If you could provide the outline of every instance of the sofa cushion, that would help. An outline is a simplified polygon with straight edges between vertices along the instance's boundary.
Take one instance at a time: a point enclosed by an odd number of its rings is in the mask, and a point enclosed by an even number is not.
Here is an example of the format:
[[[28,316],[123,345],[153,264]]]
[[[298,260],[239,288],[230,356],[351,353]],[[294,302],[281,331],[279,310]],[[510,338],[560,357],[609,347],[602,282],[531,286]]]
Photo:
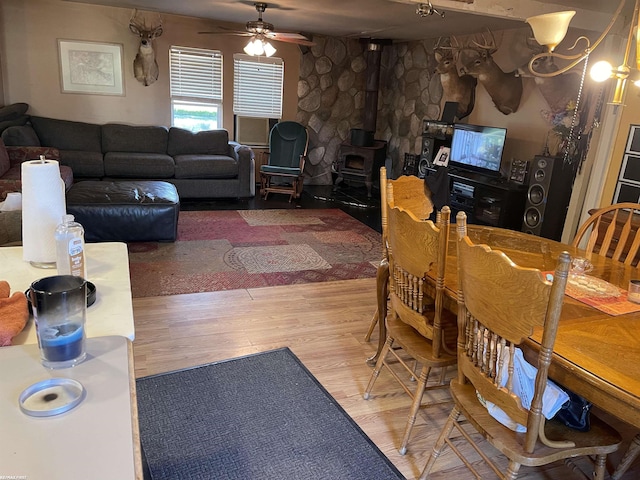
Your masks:
[[[101,126],[95,124],[47,118],[43,117],[31,116],[30,121],[39,139],[42,146],[48,146],[55,147],[61,150],[92,151],[97,152],[101,152]]]
[[[4,142],[0,138],[0,176],[2,176],[8,171],[11,166],[11,164],[8,153],[5,146]]]
[[[84,151],[62,150],[60,152],[60,163],[69,167],[73,170],[75,176],[81,178],[100,178],[104,176],[104,172],[103,157],[102,153],[93,151]]]
[[[170,178],[174,176],[174,161],[172,157],[166,154],[150,153],[114,152],[109,152],[104,154],[104,165],[105,175],[114,177],[144,179],[148,178],[153,179]]]
[[[11,126],[2,131],[1,137],[6,146],[41,146],[39,139],[34,129],[29,125],[16,126]]]
[[[103,153],[118,152],[151,153],[167,154],[168,132],[165,126],[134,126],[118,124],[106,124],[102,126],[102,149]]]
[[[225,155],[178,155],[174,157],[175,165],[175,178],[180,178],[184,179],[193,178],[236,178],[238,175],[238,162],[234,159]]]
[[[171,156],[182,155],[198,154],[219,155],[229,155],[228,132],[224,129],[204,131],[194,133],[188,130],[172,127],[169,130],[169,138],[167,152]]]

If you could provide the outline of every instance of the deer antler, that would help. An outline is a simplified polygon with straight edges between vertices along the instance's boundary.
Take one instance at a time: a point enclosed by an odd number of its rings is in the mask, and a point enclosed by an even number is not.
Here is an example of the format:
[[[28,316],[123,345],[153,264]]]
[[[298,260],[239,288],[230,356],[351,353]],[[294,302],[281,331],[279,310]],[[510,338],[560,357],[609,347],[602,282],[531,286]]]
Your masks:
[[[158,19],[158,24],[153,27],[147,27],[146,20],[144,17],[141,24],[137,18],[138,14],[137,13],[137,9],[134,9],[132,14],[130,18],[130,27],[132,26],[136,28],[140,31],[152,32],[152,33],[162,29],[162,18],[160,14],[161,13],[157,13]]]
[[[444,44],[445,40],[445,37],[439,37],[434,47],[433,48],[434,52],[437,51],[450,51],[454,49],[451,45],[451,41],[450,40],[448,41],[449,45]]]
[[[137,14],[137,9],[134,9],[132,14],[130,18],[130,26],[134,26],[135,27],[139,30],[147,30],[146,24],[143,18],[143,23],[141,24],[140,22],[136,20]]]
[[[486,50],[488,55],[493,55],[497,50],[495,38],[492,32],[488,28],[487,31],[490,36],[489,42],[485,36],[484,31],[482,34],[482,38],[484,42],[482,45],[474,40],[471,41],[472,44],[481,49]]]

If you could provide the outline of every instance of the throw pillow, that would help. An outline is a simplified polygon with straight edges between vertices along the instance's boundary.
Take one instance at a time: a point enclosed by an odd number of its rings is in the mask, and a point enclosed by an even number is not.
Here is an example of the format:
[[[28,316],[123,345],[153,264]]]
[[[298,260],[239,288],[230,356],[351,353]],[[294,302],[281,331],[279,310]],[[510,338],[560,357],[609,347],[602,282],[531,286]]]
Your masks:
[[[9,128],[13,126],[21,126],[26,124],[29,119],[29,115],[23,115],[14,119],[8,120],[4,120],[0,121],[0,133],[3,133],[5,129]]]
[[[33,146],[37,147],[41,146],[39,139],[34,129],[29,125],[25,125],[21,126],[11,126],[2,132],[1,137],[5,145],[10,146]]]

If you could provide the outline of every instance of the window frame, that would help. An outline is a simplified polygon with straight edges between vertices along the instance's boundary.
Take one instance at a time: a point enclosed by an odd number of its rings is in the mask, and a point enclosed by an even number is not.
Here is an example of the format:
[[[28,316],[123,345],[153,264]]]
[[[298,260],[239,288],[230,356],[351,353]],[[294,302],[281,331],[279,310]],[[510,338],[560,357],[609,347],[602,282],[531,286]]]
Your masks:
[[[208,49],[172,45],[169,50],[170,103],[171,109],[171,125],[180,128],[186,128],[192,131],[200,130],[178,125],[176,125],[175,111],[177,105],[193,106],[215,109],[216,120],[212,127],[219,129],[223,128],[223,56],[221,51]]]
[[[237,53],[233,55],[234,63],[234,90],[233,109],[234,115],[242,117],[267,118],[282,119],[284,81],[284,59],[277,57],[251,56],[245,54]]]

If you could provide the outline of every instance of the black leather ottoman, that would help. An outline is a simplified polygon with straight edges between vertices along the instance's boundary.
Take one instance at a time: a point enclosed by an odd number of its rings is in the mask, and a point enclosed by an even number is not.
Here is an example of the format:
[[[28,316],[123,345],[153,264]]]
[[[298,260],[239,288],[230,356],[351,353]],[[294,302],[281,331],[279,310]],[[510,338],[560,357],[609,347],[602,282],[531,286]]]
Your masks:
[[[119,182],[97,181],[81,181],[73,185],[66,194],[67,212],[75,216],[75,220],[84,226],[85,234],[85,241],[90,242],[117,241],[122,242],[140,242],[149,241],[172,242],[177,239],[177,226],[179,211],[179,198],[175,185],[161,181],[123,181]]]

